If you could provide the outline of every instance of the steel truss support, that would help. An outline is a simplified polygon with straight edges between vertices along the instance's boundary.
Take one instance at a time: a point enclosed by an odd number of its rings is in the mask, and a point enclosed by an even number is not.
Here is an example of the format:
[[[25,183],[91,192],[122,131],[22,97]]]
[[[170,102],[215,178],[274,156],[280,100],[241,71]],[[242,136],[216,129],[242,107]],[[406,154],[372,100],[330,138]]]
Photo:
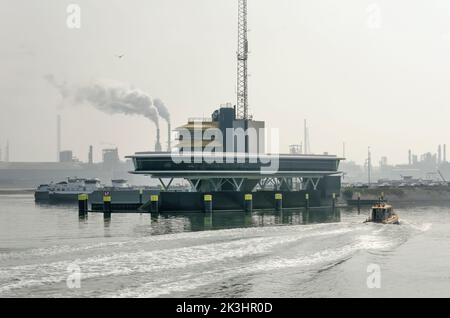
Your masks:
[[[191,191],[193,192],[197,192],[198,187],[200,183],[201,179],[186,179],[189,183],[191,187]]]
[[[205,179],[200,178],[198,179],[185,179],[189,182],[192,191],[197,192],[200,184],[203,181],[207,181],[213,191],[220,191],[222,188],[222,186],[228,183],[232,186],[234,191],[241,191],[243,185],[245,181],[245,178],[203,178]]]
[[[310,182],[314,190],[317,190],[318,185],[322,177],[311,177],[305,178],[304,176],[303,181],[303,187],[305,190]]]
[[[268,177],[260,178],[256,186],[258,189],[265,190],[272,188],[277,191],[284,189],[288,191],[299,191],[308,189],[310,185],[313,190],[317,190],[319,183],[323,176],[311,177],[299,177]],[[242,191],[246,178],[240,178],[228,177],[224,178],[187,178],[193,192],[199,191],[199,185],[206,181],[212,191],[221,191],[223,186],[227,184],[231,185],[234,191]],[[173,179],[166,186],[160,178],[160,181],[166,191],[169,189]]]
[[[172,178],[170,179],[168,184],[165,184],[163,180],[160,178],[157,179],[161,182],[160,183],[165,191],[169,191],[171,185],[172,185],[174,178]]]

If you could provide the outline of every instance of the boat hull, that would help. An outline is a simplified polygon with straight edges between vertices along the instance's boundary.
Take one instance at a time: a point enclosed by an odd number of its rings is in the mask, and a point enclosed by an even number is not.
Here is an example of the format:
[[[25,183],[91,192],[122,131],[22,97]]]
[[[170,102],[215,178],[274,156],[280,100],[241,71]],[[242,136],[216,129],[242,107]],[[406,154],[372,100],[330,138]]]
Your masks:
[[[50,193],[49,196],[49,201],[52,203],[74,203],[78,202],[78,195],[81,193],[63,193],[65,194],[59,193]]]
[[[49,201],[49,192],[47,191],[37,191],[34,193],[35,201],[38,202],[45,202]]]

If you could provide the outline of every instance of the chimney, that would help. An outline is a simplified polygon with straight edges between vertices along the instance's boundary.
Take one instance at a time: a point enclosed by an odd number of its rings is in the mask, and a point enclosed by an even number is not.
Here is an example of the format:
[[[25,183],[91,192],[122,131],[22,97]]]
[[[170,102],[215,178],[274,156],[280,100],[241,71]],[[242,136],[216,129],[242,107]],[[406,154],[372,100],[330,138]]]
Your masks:
[[[88,162],[91,166],[93,163],[93,147],[91,144],[89,147]]]
[[[10,158],[10,152],[9,139],[6,144],[5,153],[5,162],[9,162]]]
[[[410,149],[408,152],[408,164],[411,165],[412,165],[412,152]]]
[[[168,152],[171,152],[172,151],[171,144],[171,125],[169,121],[168,124]]]
[[[446,144],[444,144],[443,147],[443,162],[445,163],[447,162],[446,151]]]
[[[61,144],[61,116],[59,115],[57,115],[57,162],[60,162]]]
[[[442,160],[442,147],[440,144],[438,147],[438,164],[441,164]]]
[[[304,149],[304,154],[308,154],[308,150],[309,150],[307,147],[308,143],[307,142],[308,135],[307,130],[307,121],[305,118],[304,123],[304,141],[303,145],[304,143],[303,151]]]
[[[155,146],[155,152],[161,152],[162,150],[161,144],[160,141],[160,128],[157,128],[157,138]]]

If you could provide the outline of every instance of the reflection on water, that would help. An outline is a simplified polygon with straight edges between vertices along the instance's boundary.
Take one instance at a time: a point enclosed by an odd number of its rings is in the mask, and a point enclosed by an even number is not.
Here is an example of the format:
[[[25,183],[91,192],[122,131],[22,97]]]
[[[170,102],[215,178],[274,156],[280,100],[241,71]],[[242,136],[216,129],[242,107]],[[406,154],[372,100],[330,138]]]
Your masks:
[[[166,213],[156,214],[142,214],[141,217],[148,217],[150,222],[150,227],[141,228],[136,230],[146,232],[145,234],[156,235],[185,232],[194,231],[192,232],[215,230],[238,228],[259,227],[271,226],[294,225],[322,223],[331,223],[340,222],[341,216],[341,212],[339,208],[334,209],[328,208],[319,208],[308,210],[286,210],[281,212],[269,211],[248,213],[242,212],[223,212],[201,213],[176,213],[170,214]],[[105,219],[105,228],[109,227],[114,221],[114,214],[111,219]]]

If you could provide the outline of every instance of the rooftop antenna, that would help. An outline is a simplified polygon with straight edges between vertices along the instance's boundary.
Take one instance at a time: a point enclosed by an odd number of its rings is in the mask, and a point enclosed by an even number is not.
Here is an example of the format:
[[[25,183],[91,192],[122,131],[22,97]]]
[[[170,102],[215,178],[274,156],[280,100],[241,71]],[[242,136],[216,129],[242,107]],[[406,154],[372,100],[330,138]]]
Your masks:
[[[309,154],[311,152],[309,138],[309,129],[307,125],[307,121],[305,118],[304,123],[304,144],[303,146],[304,150],[304,154]]]
[[[372,162],[371,153],[371,147],[368,147],[368,156],[367,160],[368,176],[368,184],[370,188],[371,182],[371,160]]]
[[[248,31],[247,24],[247,0],[238,0],[238,40],[237,63],[237,118],[245,120],[249,118],[248,109],[248,39],[247,35]]]

